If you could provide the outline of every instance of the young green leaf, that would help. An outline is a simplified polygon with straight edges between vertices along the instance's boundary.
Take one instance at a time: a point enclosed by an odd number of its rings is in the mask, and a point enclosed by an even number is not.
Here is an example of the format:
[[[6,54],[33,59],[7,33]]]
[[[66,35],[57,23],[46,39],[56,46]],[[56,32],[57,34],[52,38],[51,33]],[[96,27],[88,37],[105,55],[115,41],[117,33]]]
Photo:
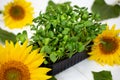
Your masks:
[[[77,50],[80,52],[84,50],[85,50],[85,46],[80,42],[78,44]]]
[[[57,57],[56,53],[52,52],[50,55],[50,59],[52,62],[56,62],[57,58]]]
[[[93,74],[94,80],[112,80],[112,76],[110,71],[108,71],[102,70],[104,71],[96,72],[92,72]]]
[[[69,34],[67,33],[71,30],[68,28],[64,28],[63,32],[61,33],[64,34]]]
[[[42,45],[41,52],[45,53],[49,53],[47,54],[51,53],[51,48],[53,48],[47,45],[43,46]]]

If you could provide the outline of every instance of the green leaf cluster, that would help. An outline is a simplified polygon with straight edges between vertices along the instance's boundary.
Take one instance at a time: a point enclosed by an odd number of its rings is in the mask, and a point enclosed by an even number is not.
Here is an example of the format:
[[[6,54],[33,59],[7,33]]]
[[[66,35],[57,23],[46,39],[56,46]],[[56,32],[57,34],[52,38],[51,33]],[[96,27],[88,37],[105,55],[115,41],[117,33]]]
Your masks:
[[[31,39],[31,45],[33,45],[34,49],[39,48],[41,48],[40,52],[42,52],[46,54],[46,59],[45,64],[52,62],[53,63],[57,61],[65,58],[72,57],[76,52],[80,52],[84,50],[87,50],[91,41],[99,34],[104,30],[106,25],[98,22],[99,18],[99,15],[91,13],[89,13],[85,7],[80,7],[76,5],[71,7],[70,2],[68,2],[57,4],[52,1],[49,1],[45,13],[41,13],[41,11],[38,17],[37,17],[33,20],[33,24],[31,25],[31,29],[34,33],[35,32]]]
[[[16,37],[16,39],[18,42],[19,40],[22,45],[28,37],[27,33],[28,32],[24,30],[22,33],[18,33]]]
[[[104,71],[96,72],[92,72],[93,74],[94,80],[112,80],[112,75],[110,71],[108,71],[102,70]]]
[[[95,1],[92,6],[92,11],[95,13],[99,14],[102,20],[111,18],[118,17],[120,14],[120,6],[118,4],[114,5],[110,5],[106,4],[104,0],[95,0]]]

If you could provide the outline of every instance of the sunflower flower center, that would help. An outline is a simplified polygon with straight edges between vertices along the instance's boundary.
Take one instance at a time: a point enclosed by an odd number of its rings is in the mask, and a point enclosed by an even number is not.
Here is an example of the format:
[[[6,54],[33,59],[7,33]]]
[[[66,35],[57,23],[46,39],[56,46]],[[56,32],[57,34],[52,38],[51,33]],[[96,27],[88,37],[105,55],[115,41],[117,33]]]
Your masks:
[[[7,75],[5,75],[6,79],[7,80],[22,80],[19,78],[23,77],[21,76],[21,72],[19,70],[12,68],[14,69],[11,69],[7,70],[5,74]]]
[[[104,38],[102,39],[100,44],[99,44],[101,51],[105,54],[110,54],[115,52],[118,48],[118,43],[116,39],[114,38],[106,38],[102,37]]]
[[[25,11],[24,10],[21,6],[16,5],[11,7],[9,12],[11,17],[16,20],[22,20],[23,19],[25,15]]]
[[[6,63],[5,63],[0,66],[0,80],[30,80],[30,73],[27,66],[20,62],[14,61],[10,61]]]

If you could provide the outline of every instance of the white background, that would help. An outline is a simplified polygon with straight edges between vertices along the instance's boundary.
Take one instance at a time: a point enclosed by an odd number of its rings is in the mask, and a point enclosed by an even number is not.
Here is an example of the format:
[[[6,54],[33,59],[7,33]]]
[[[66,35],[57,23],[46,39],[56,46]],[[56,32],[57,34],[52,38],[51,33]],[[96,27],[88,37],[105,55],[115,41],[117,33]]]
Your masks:
[[[54,76],[58,79],[56,80],[94,80],[93,78],[92,71],[97,71],[95,72],[105,70],[111,71],[113,78],[113,80],[120,80],[120,75],[119,77],[120,71],[120,67],[119,65],[111,66],[107,66],[109,65],[102,66],[97,63],[93,61],[88,61],[90,60],[86,59],[84,60],[81,62],[80,62],[77,64],[71,67],[56,75]],[[92,12],[91,11],[91,7],[94,1],[95,0],[52,0],[57,3],[61,3],[67,1],[71,1],[72,3],[72,5],[77,5],[83,7],[88,7],[88,11]],[[33,3],[32,4],[34,8],[35,12],[34,16],[36,17],[39,13],[40,11],[44,12],[47,5],[48,0],[27,0]],[[23,30],[27,30],[29,33],[29,38],[31,35],[30,31],[28,27],[26,27],[22,29],[15,29],[11,30],[4,25],[4,21],[3,20],[2,15],[0,15],[0,28],[7,30],[16,34],[19,32],[21,32]],[[111,25],[116,24],[116,28],[119,29],[120,27],[120,17],[116,18],[114,18],[102,21],[102,23],[106,23],[110,26],[113,26]],[[3,10],[4,9],[4,5],[8,3],[6,2],[10,2],[12,0],[0,0],[0,10]],[[114,5],[116,2],[116,0],[106,0],[106,3],[111,4],[109,5]]]

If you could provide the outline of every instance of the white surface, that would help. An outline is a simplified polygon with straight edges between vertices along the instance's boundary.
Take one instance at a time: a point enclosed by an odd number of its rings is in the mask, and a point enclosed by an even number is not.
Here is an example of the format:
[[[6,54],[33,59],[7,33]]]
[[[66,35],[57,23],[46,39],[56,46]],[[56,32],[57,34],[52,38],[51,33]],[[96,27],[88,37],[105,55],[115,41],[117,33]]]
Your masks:
[[[119,80],[120,78],[119,73],[120,75],[120,66],[117,65],[113,66],[109,66],[105,65],[107,66],[102,66],[97,63],[93,61],[88,61],[90,60],[86,59],[84,60],[81,62],[80,62],[77,64],[67,69],[56,75],[54,76],[59,80],[95,80],[93,78],[92,71],[97,72],[104,70],[111,71],[113,79],[114,80]]]
[[[90,61],[86,59],[84,60],[81,62],[80,62],[77,64],[71,67],[56,75],[54,76],[58,79],[56,80],[94,80],[93,78],[92,71],[96,71],[96,72],[98,71],[107,70],[111,71],[113,78],[113,80],[120,80],[120,75],[119,77],[120,71],[120,66],[114,65],[116,66],[102,66],[93,61]],[[72,5],[76,5],[75,4],[81,7],[85,7],[84,6],[88,7],[88,10],[91,11],[91,7],[94,1],[95,0],[53,0],[57,3],[59,2],[61,3],[67,1],[72,1]],[[45,8],[47,5],[48,0],[27,0],[30,1],[33,3],[33,7],[35,7],[35,15],[36,17],[39,13],[39,11],[43,11],[44,13],[45,9]],[[28,32],[30,31],[28,27],[25,28],[21,30],[20,29],[16,29],[10,30],[9,28],[5,27],[1,14],[0,17],[0,28],[2,28],[7,30],[11,32],[14,32],[16,35],[19,31],[20,32],[25,29],[29,31]],[[116,25],[119,30],[120,26],[120,17],[111,19],[107,20],[101,22],[106,23],[110,26],[113,26],[111,25],[116,24]],[[10,0],[0,0],[0,10],[4,8],[3,6],[9,1],[12,1]],[[111,0],[106,0],[109,2],[106,2],[111,4],[115,1]],[[29,35],[31,35],[30,33]]]

